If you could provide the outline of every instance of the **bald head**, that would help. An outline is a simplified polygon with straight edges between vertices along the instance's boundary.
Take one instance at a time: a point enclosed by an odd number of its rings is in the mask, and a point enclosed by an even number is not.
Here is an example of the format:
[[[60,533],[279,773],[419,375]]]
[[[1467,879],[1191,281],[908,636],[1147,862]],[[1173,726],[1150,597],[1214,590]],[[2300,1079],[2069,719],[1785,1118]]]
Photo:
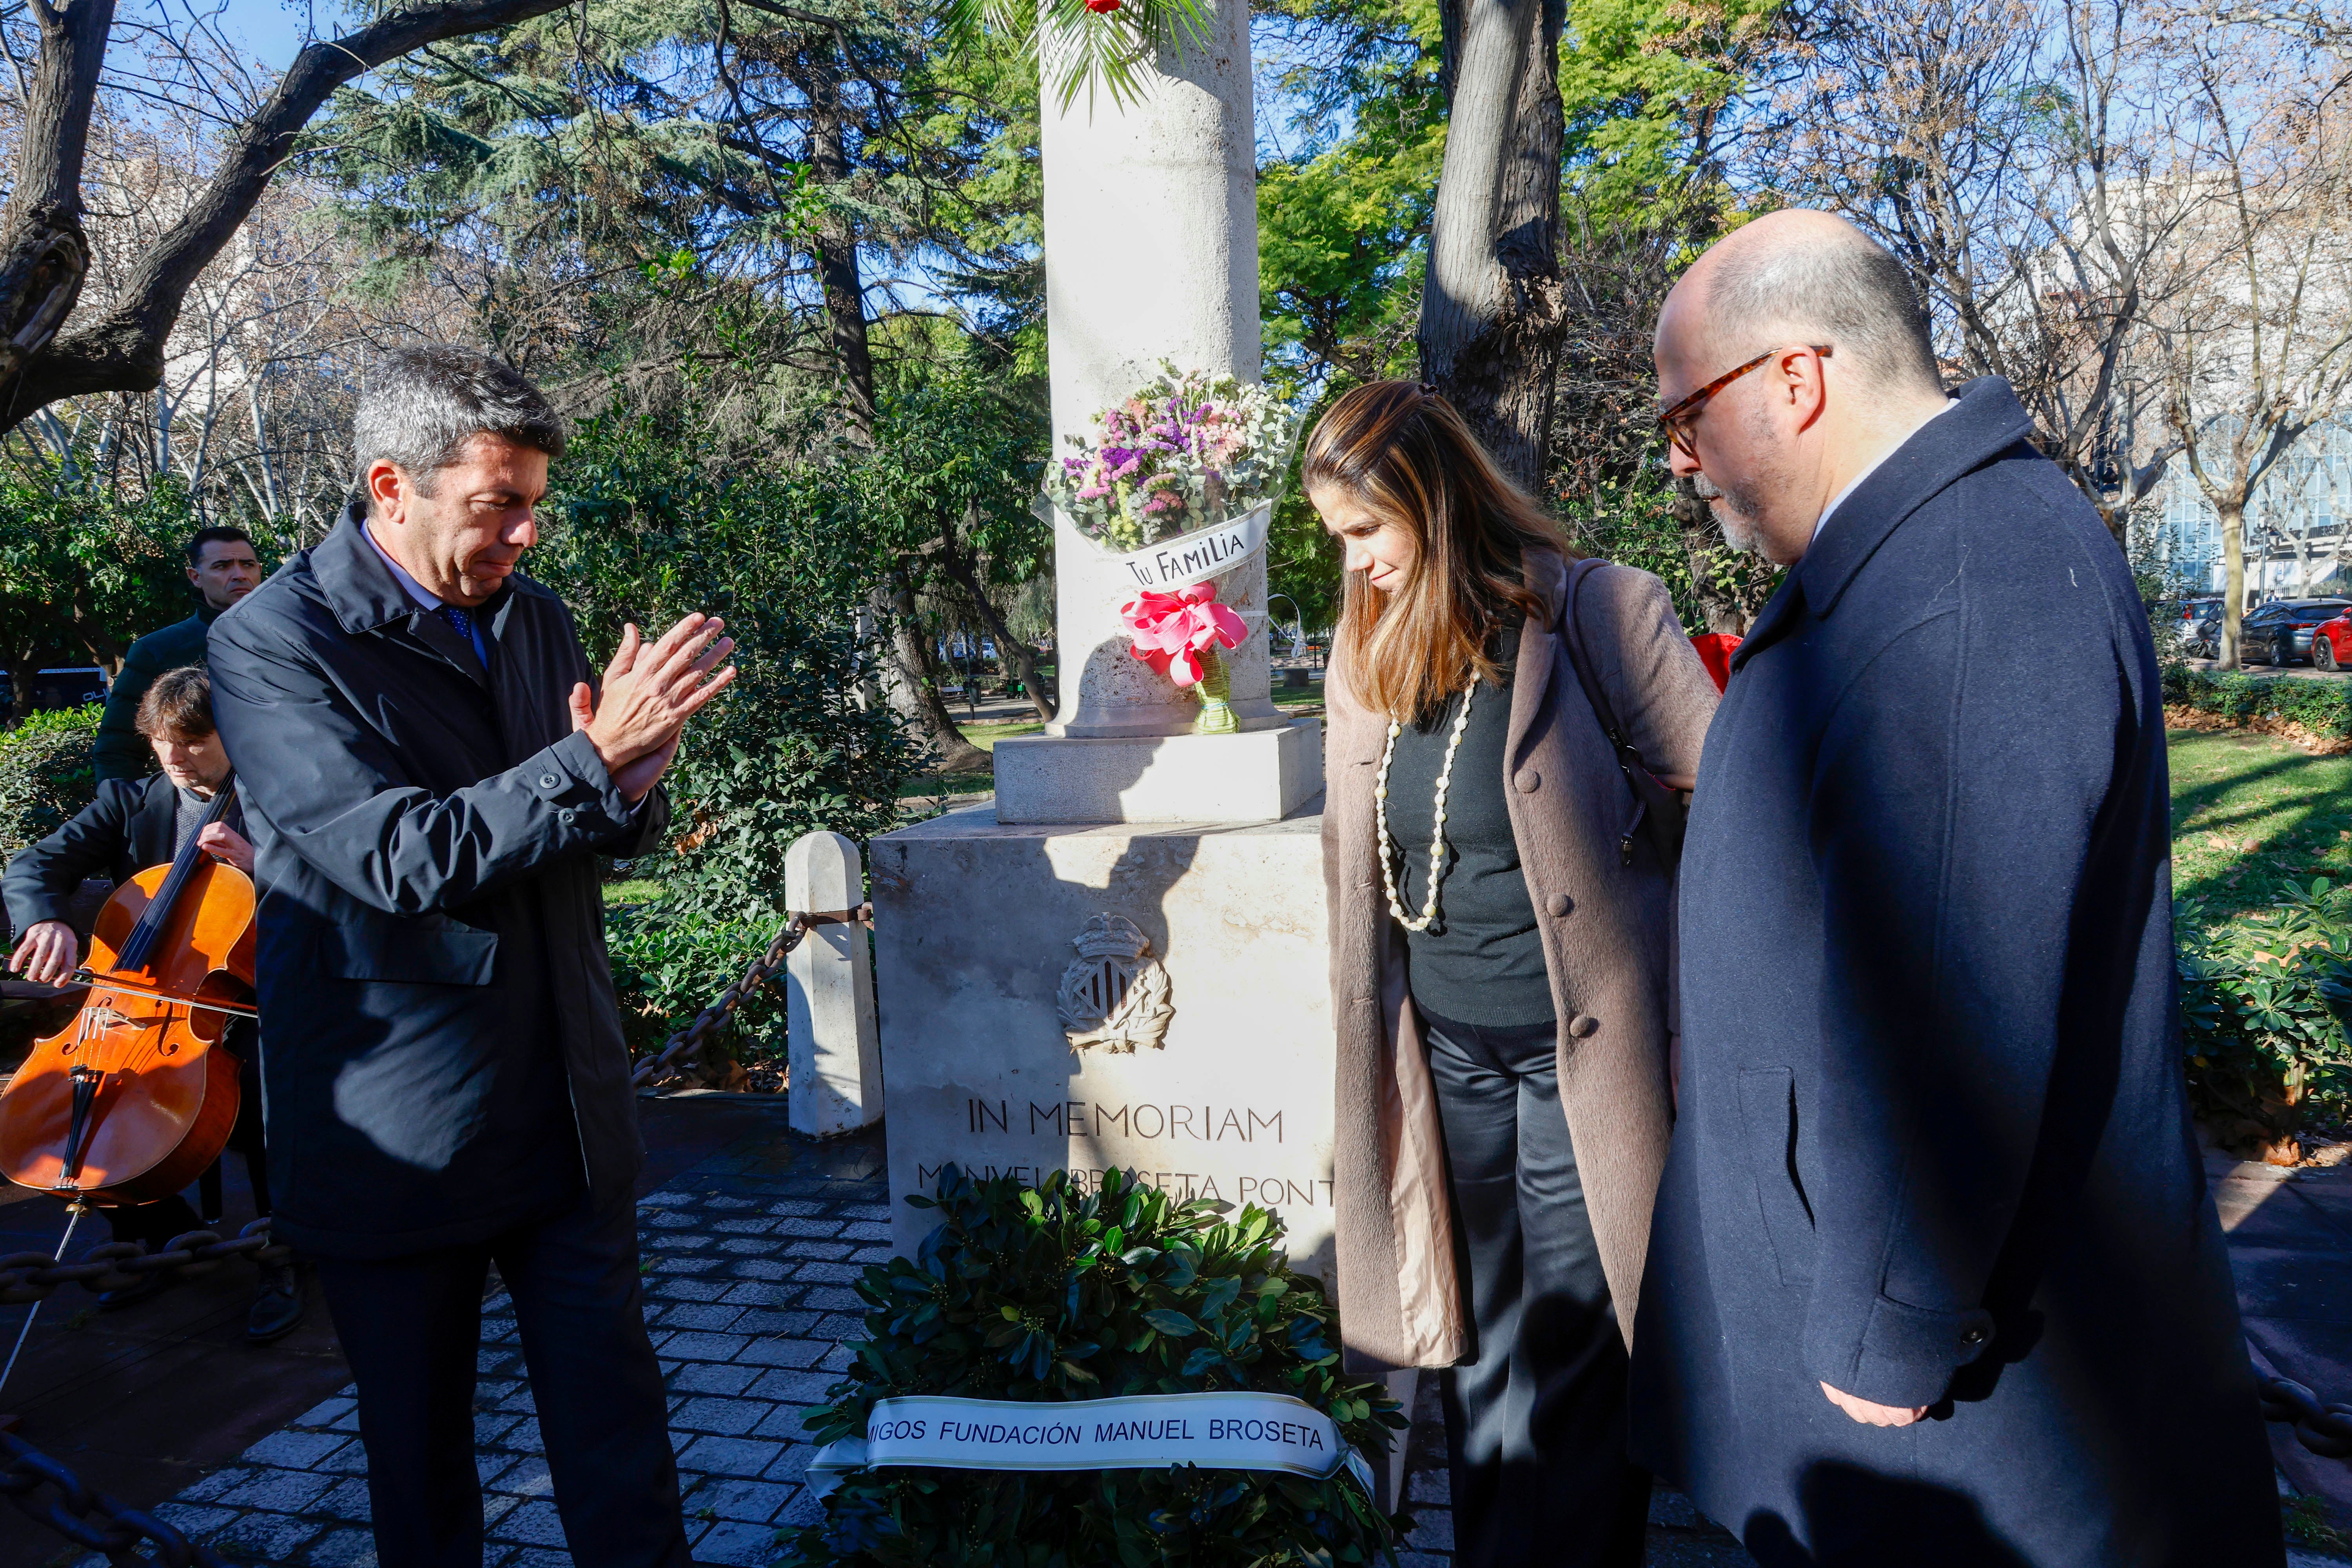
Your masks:
[[[1667,314],[1696,317],[1681,324],[1707,347],[1705,358],[1727,368],[1783,343],[1826,343],[1856,383],[1896,391],[1939,394],[1940,384],[1923,312],[1899,261],[1851,224],[1826,213],[1794,208],[1769,215],[1741,227],[1706,252],[1676,286],[1659,325],[1662,339],[1667,331]]]
[[[1670,469],[1709,501],[1729,543],[1786,565],[1801,559],[1832,503],[1855,479],[1947,406],[1919,305],[1897,261],[1849,224],[1824,213],[1791,210],[1759,217],[1711,247],[1675,285],[1660,314],[1654,346],[1661,408],[1675,413],[1665,456]]]

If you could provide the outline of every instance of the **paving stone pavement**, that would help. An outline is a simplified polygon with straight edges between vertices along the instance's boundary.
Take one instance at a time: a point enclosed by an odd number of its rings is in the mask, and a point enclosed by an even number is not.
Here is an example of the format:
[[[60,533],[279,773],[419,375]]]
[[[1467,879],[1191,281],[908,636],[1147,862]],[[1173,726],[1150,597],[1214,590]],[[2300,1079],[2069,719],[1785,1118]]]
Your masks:
[[[817,1516],[803,1479],[812,1452],[800,1416],[849,1363],[845,1342],[858,1332],[860,1302],[850,1287],[861,1269],[891,1255],[880,1131],[821,1146],[761,1128],[647,1194],[638,1205],[647,1319],[670,1393],[670,1420],[695,1562],[716,1566],[769,1564],[777,1530]],[[347,1386],[154,1510],[234,1561],[302,1568],[372,1568],[375,1562],[353,1390]],[[485,1302],[475,1422],[489,1542],[484,1568],[562,1568],[568,1563],[509,1302],[495,1284]],[[1422,1379],[1409,1440],[1406,1497],[1417,1521],[1400,1554],[1400,1568],[1440,1568],[1454,1562],[1454,1530],[1434,1375]],[[1647,1561],[1658,1568],[1754,1568],[1738,1542],[1663,1487],[1652,1496]],[[2296,1551],[2291,1568],[2334,1568],[2344,1560]],[[93,1554],[72,1568],[105,1568]],[[2251,1243],[2254,1226],[2231,1240]]]
[[[638,1207],[647,1321],[670,1392],[671,1427],[695,1562],[713,1565],[768,1564],[778,1528],[816,1517],[803,1479],[812,1450],[800,1417],[846,1365],[862,1304],[849,1287],[865,1266],[891,1256],[879,1136],[820,1146],[768,1134],[742,1141],[642,1199]],[[309,1568],[371,1568],[375,1561],[353,1389],[348,1386],[154,1510],[159,1516],[233,1560]],[[495,1285],[486,1300],[475,1406],[478,1465],[484,1483],[488,1543],[484,1568],[567,1568],[563,1542],[509,1300]],[[105,1568],[94,1553],[74,1568]]]

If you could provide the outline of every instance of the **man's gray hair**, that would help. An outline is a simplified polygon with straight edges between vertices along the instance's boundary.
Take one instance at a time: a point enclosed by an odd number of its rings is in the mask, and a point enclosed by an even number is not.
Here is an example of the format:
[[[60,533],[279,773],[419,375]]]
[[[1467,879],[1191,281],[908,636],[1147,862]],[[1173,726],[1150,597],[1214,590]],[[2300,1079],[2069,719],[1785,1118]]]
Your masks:
[[[437,472],[458,460],[476,435],[488,434],[558,458],[566,445],[562,422],[539,389],[518,371],[486,355],[443,343],[394,349],[373,363],[364,375],[353,418],[355,484],[366,496],[366,474],[375,462],[387,459],[402,469],[429,496]]]
[[[1940,392],[1941,383],[1926,316],[1900,262],[1885,248],[1857,234],[1843,239],[1807,237],[1737,249],[1723,258],[1709,286],[1706,307],[1710,333],[1730,365],[1785,343],[1831,344],[1869,384]]]

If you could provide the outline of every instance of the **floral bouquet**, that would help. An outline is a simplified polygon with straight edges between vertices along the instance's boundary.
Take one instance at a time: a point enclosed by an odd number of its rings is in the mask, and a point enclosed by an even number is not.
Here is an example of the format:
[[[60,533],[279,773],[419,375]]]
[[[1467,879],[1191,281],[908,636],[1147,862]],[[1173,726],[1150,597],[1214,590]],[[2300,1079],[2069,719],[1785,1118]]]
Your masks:
[[[1260,387],[1243,384],[1230,374],[1181,372],[1163,361],[1158,376],[1120,405],[1101,411],[1095,442],[1071,437],[1080,453],[1046,465],[1045,495],[1087,537],[1114,551],[1131,551],[1225,519],[1275,497],[1284,478],[1298,426],[1296,414]]]
[[[1233,611],[1216,601],[1213,585],[1202,582],[1173,595],[1144,590],[1120,606],[1120,613],[1132,636],[1131,655],[1172,680],[1181,689],[1199,688],[1203,707],[1193,726],[1196,734],[1233,733],[1239,722],[1230,705],[1231,684],[1217,647],[1236,648],[1247,635],[1246,624]]]

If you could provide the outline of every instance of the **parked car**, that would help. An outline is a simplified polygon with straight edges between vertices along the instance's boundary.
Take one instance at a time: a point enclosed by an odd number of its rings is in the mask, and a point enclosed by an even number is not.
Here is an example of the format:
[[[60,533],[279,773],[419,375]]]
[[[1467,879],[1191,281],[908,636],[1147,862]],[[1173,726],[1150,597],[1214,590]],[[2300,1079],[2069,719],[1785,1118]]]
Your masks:
[[[2242,658],[2278,665],[2304,662],[2312,657],[2314,629],[2352,609],[2352,601],[2338,597],[2323,599],[2278,599],[2262,605],[2247,616],[2242,624],[2240,643]]]
[[[2218,657],[2221,617],[2221,602],[2216,600],[2200,610],[2197,617],[2187,624],[2180,635],[2181,647],[2192,657],[2210,659]]]
[[[97,667],[44,668],[34,671],[29,678],[29,711],[73,708],[106,700],[110,685],[105,672]],[[0,671],[0,715],[13,709],[15,701],[15,679],[9,671]]]
[[[2311,657],[2315,667],[2320,670],[2340,672],[2352,668],[2352,610],[2322,623],[2314,628],[2311,646]]]
[[[2218,628],[2221,600],[2218,595],[2158,601],[2152,607],[2152,625],[2160,634],[2168,624],[2174,630],[2180,647],[2194,657],[2212,658],[2210,644]]]

